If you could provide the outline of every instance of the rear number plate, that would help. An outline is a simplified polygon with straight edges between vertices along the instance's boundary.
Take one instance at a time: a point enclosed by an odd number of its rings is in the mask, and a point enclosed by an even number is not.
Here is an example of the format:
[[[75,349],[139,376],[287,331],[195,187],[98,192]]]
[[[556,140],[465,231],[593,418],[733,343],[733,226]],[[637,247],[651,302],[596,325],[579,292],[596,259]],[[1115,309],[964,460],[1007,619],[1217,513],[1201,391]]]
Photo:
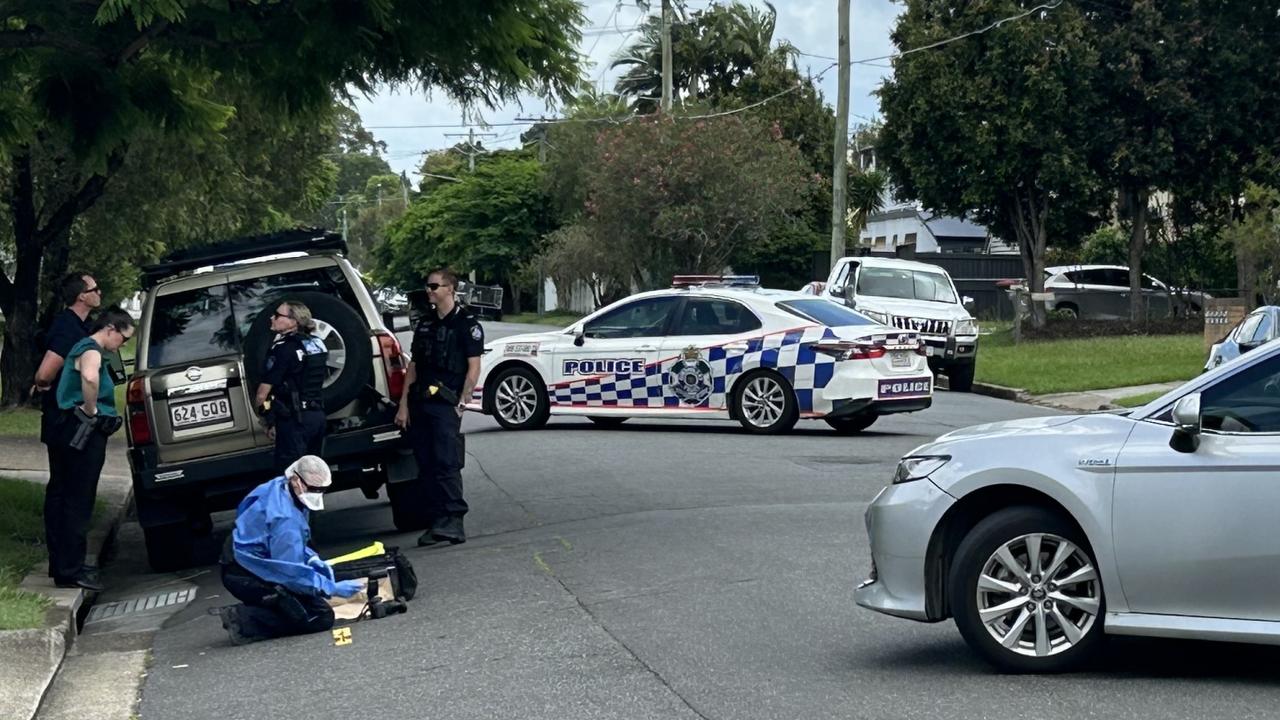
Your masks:
[[[232,419],[229,397],[223,396],[210,399],[179,404],[172,404],[169,409],[172,427],[176,429],[180,429],[224,422]]]
[[[891,361],[891,367],[896,368],[906,368],[910,367],[911,363],[909,354],[904,351],[894,351],[890,353]]]
[[[880,380],[878,384],[878,394],[880,398],[896,398],[920,396],[929,394],[931,390],[931,379],[927,378],[892,380]]]

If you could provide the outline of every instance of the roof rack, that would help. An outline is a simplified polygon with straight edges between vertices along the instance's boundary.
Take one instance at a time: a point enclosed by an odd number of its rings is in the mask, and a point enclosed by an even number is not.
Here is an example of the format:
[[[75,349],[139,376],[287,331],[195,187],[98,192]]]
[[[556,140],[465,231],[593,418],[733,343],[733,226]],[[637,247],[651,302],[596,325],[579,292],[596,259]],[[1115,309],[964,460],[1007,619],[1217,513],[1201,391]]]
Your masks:
[[[158,264],[141,267],[143,289],[149,289],[161,281],[198,268],[220,265],[261,257],[291,252],[315,253],[335,250],[345,255],[348,251],[347,244],[340,234],[317,228],[296,228],[264,234],[238,238],[219,243],[174,251],[163,256]]]
[[[759,277],[754,275],[674,275],[672,282],[672,288],[707,287],[759,287],[760,283]]]

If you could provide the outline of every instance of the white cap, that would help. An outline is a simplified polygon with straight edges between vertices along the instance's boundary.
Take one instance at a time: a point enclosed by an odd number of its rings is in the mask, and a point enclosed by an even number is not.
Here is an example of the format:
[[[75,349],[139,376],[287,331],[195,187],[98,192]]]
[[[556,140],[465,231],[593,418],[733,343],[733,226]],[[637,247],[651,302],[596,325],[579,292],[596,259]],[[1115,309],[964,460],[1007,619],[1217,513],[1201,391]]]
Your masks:
[[[297,475],[309,488],[326,488],[332,484],[331,472],[327,463],[322,459],[313,455],[303,455],[286,469],[284,474],[286,478]]]

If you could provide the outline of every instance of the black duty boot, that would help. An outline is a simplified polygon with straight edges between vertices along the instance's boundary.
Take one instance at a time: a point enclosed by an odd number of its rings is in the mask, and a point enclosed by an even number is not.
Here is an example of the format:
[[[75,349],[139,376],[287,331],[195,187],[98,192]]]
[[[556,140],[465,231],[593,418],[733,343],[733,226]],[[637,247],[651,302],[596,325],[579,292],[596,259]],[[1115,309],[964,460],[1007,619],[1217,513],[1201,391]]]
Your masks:
[[[429,531],[429,535],[437,542],[446,542],[455,545],[466,542],[463,519],[461,516],[452,516],[443,519]]]
[[[238,614],[238,606],[234,606],[217,607],[217,611],[222,623],[222,627],[227,631],[233,645],[244,645],[254,642],[254,639],[244,635]]]

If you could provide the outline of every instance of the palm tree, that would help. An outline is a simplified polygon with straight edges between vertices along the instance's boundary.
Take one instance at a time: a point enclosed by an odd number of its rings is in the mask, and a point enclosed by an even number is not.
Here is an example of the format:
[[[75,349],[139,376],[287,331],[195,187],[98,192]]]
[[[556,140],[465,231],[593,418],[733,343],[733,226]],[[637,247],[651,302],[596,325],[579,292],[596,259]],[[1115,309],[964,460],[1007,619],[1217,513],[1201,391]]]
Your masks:
[[[776,9],[771,5],[764,11],[736,2],[726,5],[713,5],[706,10],[687,13],[677,2],[676,19],[672,26],[673,90],[678,97],[683,93],[693,100],[724,97],[732,94],[743,78],[764,64],[775,63],[788,66],[794,58],[796,49],[787,42],[773,47],[773,36],[776,29]],[[653,112],[661,95],[661,17],[649,16],[641,31],[643,35],[612,62],[611,68],[627,67],[627,71],[616,83],[615,92],[630,99],[637,112]]]
[[[884,199],[888,186],[887,175],[875,170],[861,171],[854,170],[849,173],[847,187],[847,204],[849,220],[849,234],[856,238],[860,236],[862,230],[866,228],[869,216],[882,210],[884,206]]]

